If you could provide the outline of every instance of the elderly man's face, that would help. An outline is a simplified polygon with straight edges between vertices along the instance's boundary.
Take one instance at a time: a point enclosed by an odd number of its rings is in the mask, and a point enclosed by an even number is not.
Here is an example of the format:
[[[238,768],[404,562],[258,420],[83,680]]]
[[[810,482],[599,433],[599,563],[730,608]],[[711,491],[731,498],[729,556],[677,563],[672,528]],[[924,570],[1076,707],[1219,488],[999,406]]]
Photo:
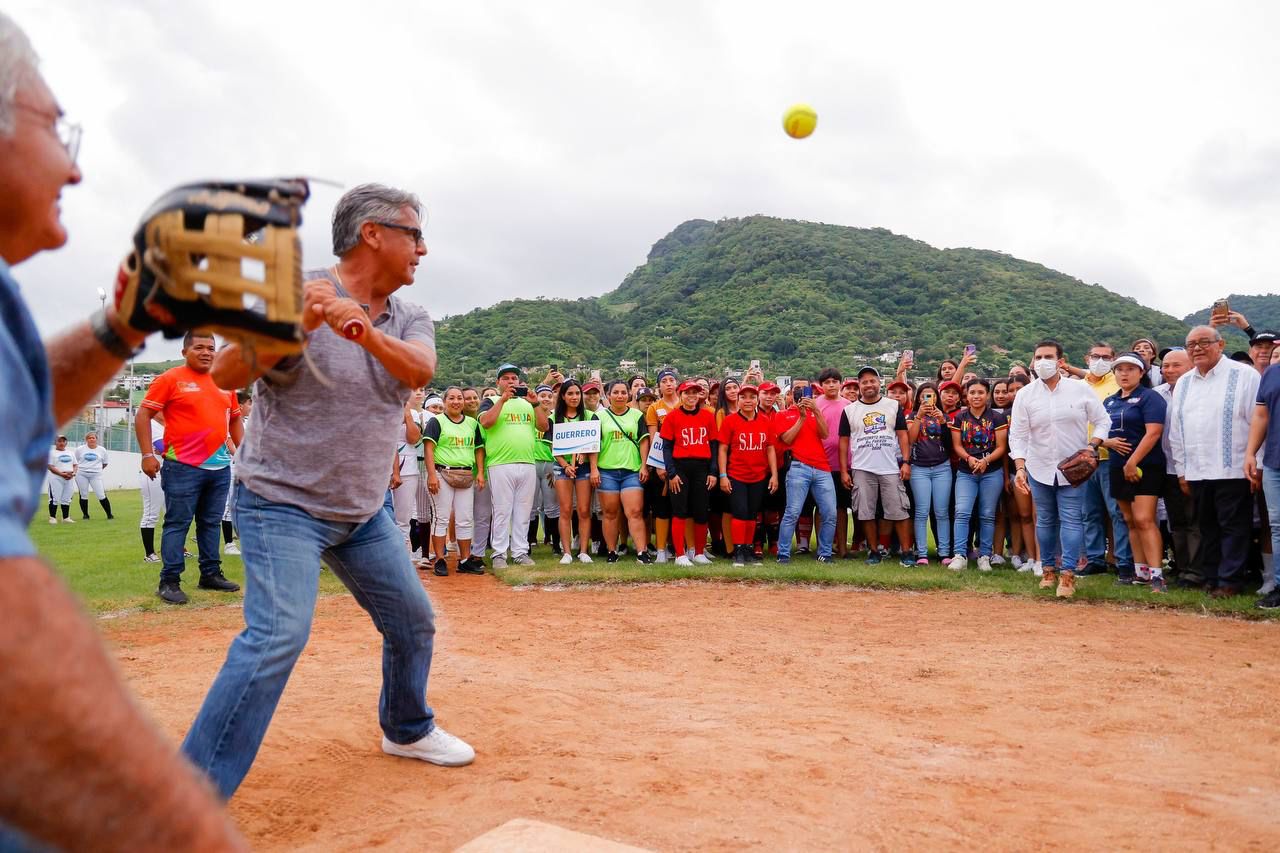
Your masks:
[[[1219,335],[1211,330],[1204,327],[1200,327],[1191,331],[1186,340],[1186,347],[1194,367],[1199,370],[1206,371],[1213,368],[1221,358],[1224,347],[1224,343]]]
[[[1272,353],[1276,345],[1272,342],[1264,342],[1250,346],[1250,354],[1254,365],[1260,372],[1264,371],[1270,366]]]
[[[59,248],[67,241],[67,233],[60,220],[60,197],[63,187],[81,182],[81,174],[58,136],[56,123],[62,112],[52,93],[37,72],[31,69],[17,88],[14,103],[14,132],[8,136],[0,136],[0,254],[11,264],[17,264],[41,251]]]
[[[405,206],[387,223],[378,225],[379,239],[377,243],[377,250],[382,268],[392,275],[402,285],[408,285],[414,282],[419,259],[427,254],[427,248],[421,234],[422,224],[418,212],[411,207]]]

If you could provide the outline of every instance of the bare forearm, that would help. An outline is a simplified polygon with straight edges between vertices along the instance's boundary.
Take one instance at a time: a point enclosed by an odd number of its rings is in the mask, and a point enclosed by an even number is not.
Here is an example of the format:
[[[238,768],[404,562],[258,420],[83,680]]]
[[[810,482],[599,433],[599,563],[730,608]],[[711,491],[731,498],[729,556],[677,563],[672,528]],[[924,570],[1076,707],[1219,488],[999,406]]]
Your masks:
[[[370,329],[366,334],[362,344],[386,369],[393,376],[410,388],[419,388],[429,384],[434,376],[437,364],[436,351],[422,343],[405,341],[391,337],[376,329]]]
[[[0,560],[0,613],[0,709],[0,757],[0,812],[7,822],[56,847],[70,849],[178,849],[203,850],[245,849],[208,786],[131,701],[97,634],[60,581],[46,565],[32,558]]]
[[[258,355],[254,353],[245,353],[238,344],[232,343],[223,347],[216,356],[210,374],[218,388],[233,391],[249,387],[258,377],[275,366],[284,357],[276,355]]]

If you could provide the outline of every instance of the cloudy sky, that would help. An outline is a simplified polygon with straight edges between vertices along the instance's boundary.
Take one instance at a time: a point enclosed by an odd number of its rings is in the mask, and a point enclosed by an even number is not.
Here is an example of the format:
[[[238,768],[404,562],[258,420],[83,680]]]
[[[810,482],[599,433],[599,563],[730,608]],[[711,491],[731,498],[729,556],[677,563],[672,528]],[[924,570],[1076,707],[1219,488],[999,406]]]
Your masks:
[[[169,186],[201,178],[305,174],[352,185],[373,179],[415,190],[429,206],[428,256],[409,295],[439,317],[513,297],[575,297],[607,292],[643,260],[651,244],[684,220],[761,214],[891,230],[940,246],[996,249],[1042,263],[1180,316],[1222,294],[1279,291],[1280,245],[1273,226],[1280,201],[1280,5],[1266,2],[1001,3],[610,2],[164,2],[145,0],[9,0],[5,9],[27,30],[42,58],[42,70],[71,118],[84,126],[82,184],[63,195],[70,244],[17,270],[44,332],[96,307],[96,287],[109,281],[142,209]],[[331,263],[327,221],[340,189],[316,186],[303,233],[308,265]],[[793,141],[780,130],[781,112],[798,100],[813,103],[821,118],[814,137]]]

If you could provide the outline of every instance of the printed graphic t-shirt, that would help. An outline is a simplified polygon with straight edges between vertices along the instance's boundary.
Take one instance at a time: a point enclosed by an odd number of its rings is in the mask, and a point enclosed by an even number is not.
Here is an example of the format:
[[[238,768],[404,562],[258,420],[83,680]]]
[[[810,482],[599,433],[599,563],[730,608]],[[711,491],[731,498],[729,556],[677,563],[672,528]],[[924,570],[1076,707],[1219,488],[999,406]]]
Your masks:
[[[241,414],[235,394],[218,388],[209,373],[198,373],[184,364],[164,372],[150,386],[141,407],[164,413],[166,422],[164,458],[213,471],[230,466],[231,459],[226,447],[229,417]]]
[[[907,430],[904,413],[896,400],[888,397],[882,397],[873,403],[868,403],[858,400],[848,404],[842,413],[839,430],[840,436],[849,438],[850,469],[885,475],[898,473],[900,452],[897,430]]]

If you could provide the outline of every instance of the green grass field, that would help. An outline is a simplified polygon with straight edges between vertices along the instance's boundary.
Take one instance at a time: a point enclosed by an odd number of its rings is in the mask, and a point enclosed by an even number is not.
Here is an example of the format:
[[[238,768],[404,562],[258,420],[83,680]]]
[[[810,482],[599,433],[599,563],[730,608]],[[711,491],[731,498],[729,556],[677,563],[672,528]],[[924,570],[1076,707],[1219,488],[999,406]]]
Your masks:
[[[136,609],[155,610],[172,607],[155,596],[161,564],[143,562],[144,553],[138,527],[141,510],[141,493],[135,489],[109,492],[115,521],[107,521],[96,500],[90,500],[91,521],[81,521],[78,503],[73,502],[71,513],[77,524],[48,525],[47,514],[42,508],[30,527],[31,536],[41,555],[55,567],[92,612],[110,612]],[[187,607],[205,607],[240,602],[241,594],[198,590],[199,571],[196,559],[187,559],[187,568],[182,578],[183,588],[191,600]],[[243,584],[243,566],[238,556],[223,556],[223,570],[228,579]],[[346,592],[340,582],[327,572],[321,575],[321,593]],[[161,529],[157,527],[155,547],[160,548]],[[195,543],[188,541],[188,551],[196,552]]]
[[[798,557],[785,566],[768,559],[763,567],[735,569],[728,559],[720,558],[710,567],[640,566],[631,555],[610,566],[600,557],[593,564],[562,566],[546,545],[535,548],[536,567],[508,567],[498,577],[510,586],[609,583],[655,583],[697,580],[791,584],[835,584],[866,588],[922,591],[945,590],[1054,599],[1052,592],[1038,589],[1038,578],[1003,568],[989,573],[948,571],[935,563],[927,568],[903,568],[893,559],[872,567],[863,560],[844,560],[830,566],[819,565],[813,556]],[[31,535],[42,555],[52,563],[92,611],[155,610],[171,607],[154,596],[160,564],[145,563],[137,526],[141,501],[136,490],[110,493],[117,520],[106,522],[96,501],[91,502],[92,521],[49,526],[46,514],[38,515],[31,526]],[[1112,575],[1078,579],[1075,601],[1106,602],[1127,606],[1172,608],[1255,619],[1280,618],[1280,612],[1254,609],[1255,595],[1217,601],[1200,592],[1176,591],[1154,596],[1143,586],[1116,586]],[[241,595],[199,591],[197,561],[190,559],[182,581],[194,608],[239,602]],[[243,582],[243,566],[238,556],[224,556],[223,569],[229,579]],[[345,588],[326,571],[321,576],[321,594],[345,594]],[[73,517],[79,517],[78,506],[72,506]]]

